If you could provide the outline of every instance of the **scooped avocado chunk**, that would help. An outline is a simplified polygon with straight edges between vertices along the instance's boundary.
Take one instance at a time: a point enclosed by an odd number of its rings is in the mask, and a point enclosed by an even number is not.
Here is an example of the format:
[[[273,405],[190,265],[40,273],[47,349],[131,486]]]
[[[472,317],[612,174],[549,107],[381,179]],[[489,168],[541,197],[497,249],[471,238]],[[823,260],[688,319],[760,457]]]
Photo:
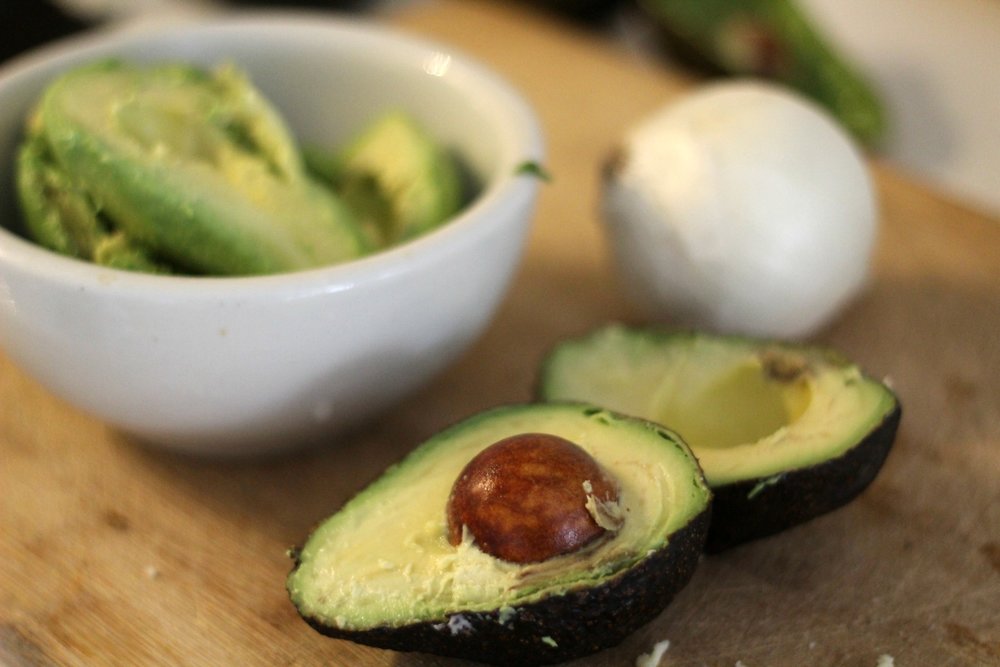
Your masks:
[[[694,333],[673,333],[611,325],[560,344],[543,361],[538,385],[541,399],[586,401],[663,424],[679,433],[693,449],[715,494],[707,550],[714,551],[777,532],[844,505],[872,482],[891,448],[902,411],[898,399],[887,386],[865,375],[859,368],[830,349],[765,340]]]
[[[415,237],[435,227],[458,211],[463,201],[462,182],[457,160],[410,115],[395,111],[383,114],[341,152],[333,176],[334,186],[361,215],[369,231],[380,244],[392,244]]]
[[[507,405],[470,417],[426,441],[318,526],[295,556],[296,563],[286,582],[290,597],[304,620],[326,635],[389,649],[435,653],[502,665],[548,665],[611,647],[659,613],[691,577],[706,537],[711,492],[689,448],[673,433],[655,424],[584,404]],[[545,533],[526,514],[534,515],[553,532],[571,533],[580,524],[585,534],[565,541],[558,547],[513,557],[507,552],[496,556],[495,538]],[[475,488],[495,483],[506,488],[481,492]],[[459,540],[453,539],[456,522],[461,524]]]
[[[105,256],[95,250],[110,236],[126,237],[112,244],[112,257],[131,263],[161,265],[187,273],[231,275],[272,273],[313,267],[355,258],[370,249],[349,207],[311,177],[281,116],[239,70],[227,65],[210,72],[185,64],[134,65],[119,61],[103,61],[65,72],[48,87],[31,118],[19,160],[19,191],[28,232],[50,249],[97,262]]]

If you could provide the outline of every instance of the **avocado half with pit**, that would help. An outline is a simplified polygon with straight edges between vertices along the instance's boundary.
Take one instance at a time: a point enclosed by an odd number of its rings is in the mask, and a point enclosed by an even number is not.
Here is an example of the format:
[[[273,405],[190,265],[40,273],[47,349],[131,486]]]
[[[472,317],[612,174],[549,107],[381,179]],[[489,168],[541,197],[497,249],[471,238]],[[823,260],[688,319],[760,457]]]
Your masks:
[[[660,613],[693,574],[707,534],[711,493],[693,454],[677,435],[657,424],[582,404],[507,405],[468,418],[426,441],[318,526],[294,557],[296,563],[286,582],[289,595],[301,616],[322,634],[382,648],[433,653],[502,665],[546,665],[610,648]]]
[[[823,347],[730,336],[633,328],[614,324],[557,345],[542,362],[538,389],[541,399],[584,401],[660,423],[679,433],[695,452],[714,494],[712,521],[706,549],[710,553],[778,532],[842,506],[866,488],[879,471],[893,443],[901,415],[901,406],[893,391],[832,350]]]

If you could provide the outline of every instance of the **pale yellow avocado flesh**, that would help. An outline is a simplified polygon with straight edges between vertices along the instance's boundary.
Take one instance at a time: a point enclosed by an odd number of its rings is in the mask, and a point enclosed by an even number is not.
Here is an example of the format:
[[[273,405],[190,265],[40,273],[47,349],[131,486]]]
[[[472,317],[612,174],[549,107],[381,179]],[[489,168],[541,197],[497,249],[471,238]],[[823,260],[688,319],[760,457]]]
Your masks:
[[[320,526],[298,553],[299,564],[287,581],[291,598],[303,615],[342,629],[363,629],[445,619],[454,612],[510,610],[553,593],[591,585],[627,569],[666,546],[669,536],[706,509],[711,495],[689,449],[674,434],[654,425],[581,405],[540,405],[499,408],[446,430],[417,449]],[[468,539],[456,547],[448,543],[445,507],[453,484],[464,465],[483,449],[508,436],[529,432],[553,433],[570,440],[589,452],[620,484],[619,502],[626,518],[621,529],[578,552],[527,565],[504,562],[482,552]]]
[[[865,377],[858,368],[826,350],[795,345],[780,345],[740,338],[689,334],[652,334],[615,325],[601,330],[584,339],[563,343],[546,361],[540,386],[545,400],[582,400],[661,423],[680,434],[693,450],[713,488],[737,481],[766,477],[834,458],[859,443],[895,406],[893,395],[880,383]]]

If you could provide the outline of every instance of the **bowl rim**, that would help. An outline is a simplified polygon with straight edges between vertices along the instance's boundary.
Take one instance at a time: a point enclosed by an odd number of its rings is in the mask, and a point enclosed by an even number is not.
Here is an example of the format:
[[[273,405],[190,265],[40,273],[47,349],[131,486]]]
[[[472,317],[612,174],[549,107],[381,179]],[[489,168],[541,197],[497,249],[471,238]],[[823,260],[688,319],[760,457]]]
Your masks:
[[[100,27],[54,41],[21,54],[0,65],[0,93],[8,86],[52,68],[61,69],[89,56],[97,57],[148,39],[200,39],[226,31],[267,32],[272,35],[279,29],[294,35],[325,33],[380,43],[410,55],[446,54],[449,60],[448,73],[464,87],[487,93],[506,111],[503,115],[516,143],[506,148],[512,161],[490,177],[480,192],[452,219],[423,235],[358,258],[327,266],[267,275],[227,276],[158,275],[110,268],[54,252],[0,224],[0,273],[13,270],[52,283],[63,283],[74,288],[99,285],[104,293],[113,292],[167,299],[178,297],[208,299],[276,294],[293,297],[346,290],[361,282],[379,281],[408,272],[489,230],[483,219],[501,213],[501,208],[529,206],[539,185],[538,175],[517,169],[523,163],[541,164],[546,151],[539,117],[521,92],[489,66],[456,47],[375,20],[331,11],[300,9],[251,9],[185,16],[155,25],[127,22],[119,26]]]

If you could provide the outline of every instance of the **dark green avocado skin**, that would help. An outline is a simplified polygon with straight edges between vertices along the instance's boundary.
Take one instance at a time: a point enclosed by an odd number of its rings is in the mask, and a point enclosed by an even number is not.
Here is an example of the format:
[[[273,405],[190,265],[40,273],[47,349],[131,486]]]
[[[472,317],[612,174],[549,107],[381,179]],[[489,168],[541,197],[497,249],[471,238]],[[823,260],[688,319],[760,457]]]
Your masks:
[[[789,471],[775,478],[746,480],[713,488],[713,516],[705,548],[707,553],[717,553],[746,542],[774,534],[839,508],[860,494],[874,479],[885,461],[894,442],[902,412],[898,399],[894,408],[863,440],[839,457],[802,468]]]
[[[312,618],[304,618],[317,631],[327,636],[385,649],[407,652],[423,652],[471,660],[493,665],[528,667],[558,663],[591,654],[617,645],[630,634],[656,617],[691,579],[703,551],[710,521],[711,508],[707,508],[671,537],[668,546],[654,553],[634,567],[593,587],[574,590],[517,607],[510,619],[501,624],[501,611],[457,613],[448,618],[396,627],[385,627],[353,632],[328,627]]]

